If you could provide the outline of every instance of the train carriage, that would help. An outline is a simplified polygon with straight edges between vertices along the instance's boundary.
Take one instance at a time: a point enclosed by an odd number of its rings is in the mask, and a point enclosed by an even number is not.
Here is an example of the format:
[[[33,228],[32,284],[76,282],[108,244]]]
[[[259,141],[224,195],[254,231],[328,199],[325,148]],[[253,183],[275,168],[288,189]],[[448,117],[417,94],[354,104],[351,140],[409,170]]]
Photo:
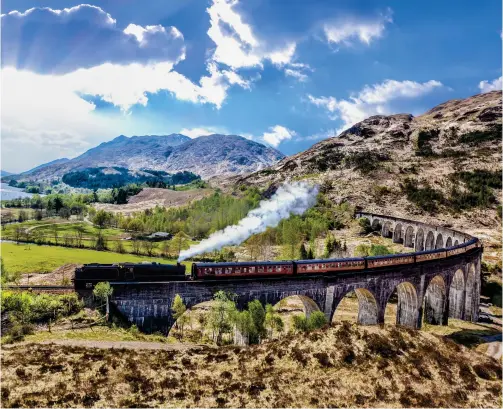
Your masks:
[[[295,261],[297,274],[316,274],[352,270],[363,270],[365,267],[365,258],[347,258],[345,259],[331,259],[305,260]]]
[[[192,279],[213,279],[238,278],[265,276],[276,276],[293,275],[294,271],[294,265],[292,261],[279,261],[275,262],[255,262],[215,263],[194,263],[192,266]]]
[[[365,257],[367,264],[367,268],[374,268],[391,266],[396,265],[415,263],[414,253],[406,253],[404,254],[400,254],[380,256]]]

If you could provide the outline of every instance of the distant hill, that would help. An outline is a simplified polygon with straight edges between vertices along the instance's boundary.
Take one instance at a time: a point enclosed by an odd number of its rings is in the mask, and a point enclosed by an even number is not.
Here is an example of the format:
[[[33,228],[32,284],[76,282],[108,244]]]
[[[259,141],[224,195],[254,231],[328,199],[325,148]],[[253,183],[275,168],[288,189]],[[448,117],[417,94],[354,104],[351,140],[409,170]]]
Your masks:
[[[127,137],[122,135],[108,142],[103,143],[96,147],[73,159],[45,165],[22,175],[18,180],[29,179],[40,181],[50,181],[72,171],[94,168],[120,167],[132,170],[150,169],[170,172],[189,171],[206,178],[218,175],[232,175],[252,172],[271,165],[284,157],[281,153],[271,148],[235,135],[220,135],[216,134],[192,139],[182,134],[173,134],[165,136],[139,136]]]
[[[101,167],[99,168],[89,168],[82,170],[69,172],[62,176],[62,181],[70,186],[78,188],[97,189],[105,189],[119,187],[132,183],[139,184],[147,183],[150,187],[165,187],[168,185],[175,185],[186,184],[201,178],[190,172],[179,172],[172,174],[162,171],[156,171],[147,169],[137,170],[129,170],[125,168],[117,167]]]
[[[67,158],[60,158],[62,159],[57,159],[40,165],[29,170],[21,173],[23,175],[27,175],[35,173],[38,171],[42,171],[41,170],[50,166],[55,165],[67,163],[67,162],[71,160]]]
[[[9,175],[13,175],[15,173],[7,172],[9,171],[0,170],[0,177],[9,176]]]

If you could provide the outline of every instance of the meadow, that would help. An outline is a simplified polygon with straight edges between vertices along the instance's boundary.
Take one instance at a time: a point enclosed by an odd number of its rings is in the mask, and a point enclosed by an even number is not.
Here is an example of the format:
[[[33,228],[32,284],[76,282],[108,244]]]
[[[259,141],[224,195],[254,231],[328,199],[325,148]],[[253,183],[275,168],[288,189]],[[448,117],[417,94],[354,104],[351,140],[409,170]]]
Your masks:
[[[130,254],[123,254],[107,251],[100,251],[85,249],[68,248],[57,246],[51,246],[31,244],[20,244],[1,242],[1,252],[5,268],[11,272],[32,273],[49,272],[60,266],[70,263],[78,264],[93,263],[106,263],[129,262],[153,261],[170,264],[175,264],[176,260],[172,259],[158,258],[154,258],[146,256],[138,256]],[[188,262],[183,262],[189,269],[192,263]]]

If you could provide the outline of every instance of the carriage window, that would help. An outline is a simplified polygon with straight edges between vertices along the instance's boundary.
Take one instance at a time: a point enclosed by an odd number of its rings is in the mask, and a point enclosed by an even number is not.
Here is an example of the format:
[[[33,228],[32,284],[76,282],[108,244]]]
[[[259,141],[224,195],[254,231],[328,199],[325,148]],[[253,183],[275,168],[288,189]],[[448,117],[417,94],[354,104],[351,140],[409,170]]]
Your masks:
[[[225,274],[231,274],[232,272],[232,268],[228,267],[226,268],[225,269]]]
[[[264,272],[264,268],[262,267],[258,267],[258,273],[263,273]]]
[[[272,272],[272,267],[268,267],[268,271],[267,269],[268,272]]]
[[[222,268],[216,268],[215,270],[216,274],[222,274]]]
[[[282,268],[281,266],[278,266],[277,269],[278,272],[281,272]]]
[[[236,267],[235,272],[235,273],[240,274],[241,272],[241,268],[240,267]]]
[[[243,272],[246,273],[247,273],[247,268],[245,268],[247,267],[243,268]]]
[[[250,267],[249,269],[250,273],[254,273],[255,271],[255,267]]]

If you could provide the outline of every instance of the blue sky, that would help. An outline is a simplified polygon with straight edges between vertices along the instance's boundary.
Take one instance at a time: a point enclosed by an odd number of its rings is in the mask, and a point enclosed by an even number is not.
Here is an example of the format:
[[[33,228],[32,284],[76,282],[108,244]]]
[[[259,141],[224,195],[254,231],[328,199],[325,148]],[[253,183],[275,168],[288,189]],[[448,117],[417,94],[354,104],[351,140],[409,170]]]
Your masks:
[[[17,172],[60,157],[73,157],[96,145],[120,134],[131,135],[184,133],[191,137],[212,133],[238,134],[269,145],[288,155],[301,151],[371,115],[409,112],[418,115],[440,102],[501,88],[501,4],[500,0],[468,1],[393,1],[358,1],[184,0],[154,1],[120,0],[96,1],[88,5],[75,1],[3,0],[2,8],[2,169]]]

